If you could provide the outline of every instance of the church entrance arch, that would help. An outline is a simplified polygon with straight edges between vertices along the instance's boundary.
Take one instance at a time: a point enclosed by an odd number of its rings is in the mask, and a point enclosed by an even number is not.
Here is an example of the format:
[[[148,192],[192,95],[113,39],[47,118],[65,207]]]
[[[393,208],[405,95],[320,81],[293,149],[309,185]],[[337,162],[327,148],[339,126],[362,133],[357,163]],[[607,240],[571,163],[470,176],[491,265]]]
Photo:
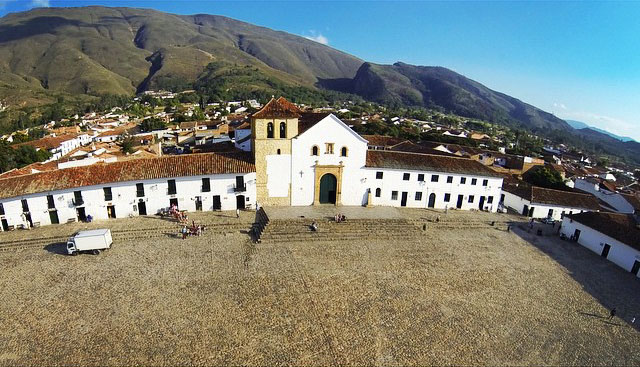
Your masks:
[[[321,177],[320,184],[319,202],[322,204],[336,204],[337,184],[337,179],[334,175],[330,173],[326,173]]]

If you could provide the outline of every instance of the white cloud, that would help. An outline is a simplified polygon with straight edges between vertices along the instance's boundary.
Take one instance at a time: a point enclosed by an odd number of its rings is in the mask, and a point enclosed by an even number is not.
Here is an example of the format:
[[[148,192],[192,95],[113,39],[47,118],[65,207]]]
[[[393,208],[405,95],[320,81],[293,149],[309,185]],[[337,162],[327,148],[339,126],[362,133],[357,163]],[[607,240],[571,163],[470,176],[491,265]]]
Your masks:
[[[34,7],[49,7],[50,5],[50,0],[32,0],[31,2],[31,6]]]
[[[28,9],[40,7],[50,7],[50,0],[32,0],[27,3],[24,6]],[[0,0],[0,9],[1,9],[7,6],[8,4],[13,3],[20,1],[21,0]]]
[[[567,110],[567,108],[565,104],[561,103],[553,103],[553,107],[555,108],[559,108],[563,110]]]
[[[640,141],[640,136],[637,131],[637,125],[621,119],[609,116],[589,112],[577,111],[572,111],[566,110],[559,114],[559,118],[576,120],[588,123],[589,125],[600,128],[615,134],[624,136],[625,135]]]
[[[328,45],[329,41],[327,37],[326,37],[320,33],[313,30],[309,30],[310,35],[303,35],[304,38],[320,43],[324,45]]]

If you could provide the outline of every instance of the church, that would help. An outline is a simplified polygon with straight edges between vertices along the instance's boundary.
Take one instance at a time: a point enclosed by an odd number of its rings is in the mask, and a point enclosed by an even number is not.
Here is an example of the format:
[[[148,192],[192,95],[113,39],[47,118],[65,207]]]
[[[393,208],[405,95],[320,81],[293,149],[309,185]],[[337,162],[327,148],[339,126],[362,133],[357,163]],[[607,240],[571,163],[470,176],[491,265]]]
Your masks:
[[[280,205],[301,206],[325,204],[358,206],[363,205],[382,205],[407,207],[475,209],[493,211],[497,209],[502,187],[502,176],[474,160],[448,155],[385,150],[369,150],[367,140],[356,133],[333,114],[304,112],[284,98],[273,99],[251,117],[251,149],[256,169],[256,194],[259,205]]]

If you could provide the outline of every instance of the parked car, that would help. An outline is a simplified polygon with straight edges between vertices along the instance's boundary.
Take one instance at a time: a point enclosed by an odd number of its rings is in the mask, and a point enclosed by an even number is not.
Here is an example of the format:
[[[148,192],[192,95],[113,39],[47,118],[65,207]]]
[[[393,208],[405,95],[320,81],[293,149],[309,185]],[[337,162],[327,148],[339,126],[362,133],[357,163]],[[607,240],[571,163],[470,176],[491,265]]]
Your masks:
[[[541,220],[542,223],[549,224],[553,224],[551,225],[555,224],[555,220],[553,218],[547,217],[549,218],[545,218]]]

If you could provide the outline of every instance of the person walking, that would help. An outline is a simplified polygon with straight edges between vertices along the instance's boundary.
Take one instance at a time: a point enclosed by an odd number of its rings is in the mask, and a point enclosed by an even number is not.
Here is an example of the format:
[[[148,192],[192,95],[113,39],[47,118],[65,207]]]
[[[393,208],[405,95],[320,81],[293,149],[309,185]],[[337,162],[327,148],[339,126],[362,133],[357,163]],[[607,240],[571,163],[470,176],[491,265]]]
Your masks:
[[[238,207],[236,210],[236,218],[239,218],[240,216],[240,211]]]
[[[610,313],[609,320],[613,319],[614,316],[615,318],[616,313],[616,309],[615,307],[611,309]]]
[[[185,224],[181,230],[182,235],[182,239],[185,240],[187,236],[187,227]]]

